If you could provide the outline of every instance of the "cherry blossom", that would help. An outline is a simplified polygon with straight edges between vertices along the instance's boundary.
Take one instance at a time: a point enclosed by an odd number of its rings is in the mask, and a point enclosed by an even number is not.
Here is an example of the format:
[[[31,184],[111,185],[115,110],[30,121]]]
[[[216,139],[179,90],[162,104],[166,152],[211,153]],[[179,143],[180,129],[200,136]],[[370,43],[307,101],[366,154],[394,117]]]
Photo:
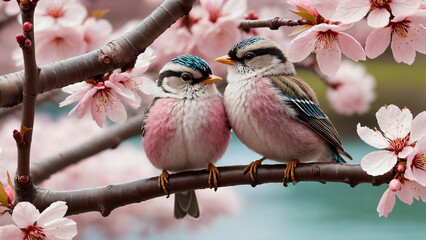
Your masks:
[[[69,115],[71,115],[80,109],[79,117],[82,118],[90,107],[93,120],[97,123],[99,127],[103,127],[103,124],[107,116],[112,121],[118,123],[124,123],[127,118],[127,113],[122,101],[133,108],[136,108],[140,106],[140,101],[134,97],[133,92],[125,87],[124,85],[115,81],[108,81],[95,83],[90,83],[85,81],[62,88],[63,91],[71,95],[67,97],[64,101],[60,103],[60,107],[68,105],[77,101],[79,101],[77,105],[70,111]]]
[[[76,56],[82,54],[86,52],[87,45],[84,39],[84,34],[81,28],[52,27],[52,28],[42,30],[38,31],[35,35],[35,41],[36,43],[35,48],[37,63],[41,65],[65,59]],[[12,59],[16,60],[16,65],[22,67],[23,65],[22,54],[21,49],[17,48],[13,53]]]
[[[38,2],[34,17],[35,21],[36,30],[48,29],[55,26],[64,27],[71,27],[82,24],[87,15],[87,10],[82,4],[75,0],[69,0],[65,1],[59,0],[44,0]]]
[[[404,177],[411,180],[415,181],[422,185],[426,187],[426,136],[423,136],[415,145],[413,153],[408,156],[407,159],[407,169],[406,169]],[[421,114],[426,115],[426,111]]]
[[[411,206],[413,199],[419,200],[421,198],[422,202],[426,202],[426,188],[415,181],[405,180],[401,187],[400,191],[393,191],[389,188],[385,191],[378,204],[377,211],[379,213],[379,217],[383,216],[387,217],[392,210],[395,204],[395,195],[403,202]]]
[[[320,69],[325,75],[334,75],[337,71],[341,63],[341,52],[354,61],[362,60],[366,59],[365,53],[361,45],[351,36],[343,32],[344,31],[351,27],[351,25],[337,25],[321,23],[300,34],[290,42],[288,50],[288,57],[293,62],[299,62],[306,58],[311,52],[315,52],[317,61]]]
[[[84,33],[84,40],[86,43],[87,48],[86,48],[85,52],[88,52],[97,48],[107,43],[113,30],[112,26],[109,21],[108,21],[104,19],[97,19],[93,17],[90,17],[84,21],[83,26],[82,24],[82,29]]]
[[[426,45],[424,44],[426,41],[426,30],[424,26],[426,23],[426,11],[422,11],[413,15],[401,18],[394,18],[389,25],[383,28],[379,28],[375,30],[368,36],[365,49],[366,53],[369,58],[375,58],[383,53],[387,48],[390,42],[393,55],[396,62],[403,62],[410,65],[414,62],[417,51],[426,55]]]
[[[68,208],[65,202],[59,201],[53,203],[41,213],[35,208],[35,206],[28,202],[21,202],[16,205],[13,211],[12,218],[16,225],[8,225],[0,227],[0,239],[18,240],[27,239],[55,240],[58,239],[72,239],[77,233],[76,223],[72,220],[63,217],[64,216]]]
[[[422,136],[426,135],[426,114],[423,113],[418,115],[415,119],[407,108],[401,109],[394,105],[381,107],[376,114],[376,117],[382,133],[377,130],[373,130],[367,127],[362,127],[359,123],[357,126],[357,132],[361,139],[368,144],[376,148],[383,149],[379,151],[374,151],[364,156],[361,162],[361,168],[369,174],[374,176],[381,175],[392,169],[397,162],[398,158],[405,158],[413,152],[412,144],[418,141]]]
[[[227,0],[226,2],[223,0],[200,0],[201,6],[205,12],[204,16],[193,28],[194,35],[197,39],[196,44],[198,50],[205,56],[216,56],[218,52],[226,52],[237,42],[242,39],[240,30],[238,28],[240,21],[244,14],[247,8],[247,0]]]
[[[349,61],[343,61],[342,64],[336,74],[327,78],[329,87],[327,91],[327,98],[332,108],[337,112],[344,115],[363,114],[369,110],[371,102],[375,99],[375,80],[373,76],[367,73],[365,68],[363,65],[354,63]]]
[[[420,0],[391,0],[393,1],[385,0],[312,0],[313,4],[319,13],[326,18],[333,21],[339,21],[343,23],[351,23],[359,21],[368,14],[367,20],[369,26],[377,28],[385,27],[389,22],[391,15],[395,17],[406,16],[416,13],[420,6]]]

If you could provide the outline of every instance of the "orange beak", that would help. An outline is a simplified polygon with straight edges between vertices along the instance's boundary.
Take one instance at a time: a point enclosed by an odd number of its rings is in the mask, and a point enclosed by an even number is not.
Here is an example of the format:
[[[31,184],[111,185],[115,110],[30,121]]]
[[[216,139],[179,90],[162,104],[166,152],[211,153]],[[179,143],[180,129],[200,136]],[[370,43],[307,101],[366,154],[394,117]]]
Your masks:
[[[222,78],[214,75],[210,75],[205,79],[200,82],[206,84],[211,84],[216,82],[222,80]]]
[[[216,61],[220,63],[231,65],[234,65],[236,62],[233,60],[227,55],[225,56],[223,56],[215,59],[215,61]]]

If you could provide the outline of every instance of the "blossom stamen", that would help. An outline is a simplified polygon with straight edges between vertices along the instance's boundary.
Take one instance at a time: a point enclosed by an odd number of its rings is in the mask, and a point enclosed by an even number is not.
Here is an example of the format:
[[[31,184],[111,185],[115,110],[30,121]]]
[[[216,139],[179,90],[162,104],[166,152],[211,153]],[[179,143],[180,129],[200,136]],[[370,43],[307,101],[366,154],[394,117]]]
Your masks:
[[[336,49],[332,49],[332,46],[335,41],[337,41],[337,33],[334,32],[330,30],[329,30],[325,32],[321,32],[318,36],[317,40],[316,41],[316,46],[314,50],[315,53],[318,53],[318,50],[322,49],[323,50],[334,50]]]
[[[405,146],[407,146],[407,144],[409,141],[409,136],[407,135],[406,137],[402,138],[398,138],[393,140],[389,139],[388,138],[389,146],[388,150],[391,151],[395,152],[397,154],[401,151],[402,151]]]
[[[398,22],[393,25],[393,32],[399,36],[403,38],[405,38],[409,36],[408,33],[408,25],[404,22]]]
[[[371,0],[370,3],[374,6],[380,8],[385,7],[388,2],[388,0]]]
[[[23,239],[26,240],[45,240],[47,239],[45,234],[43,232],[43,228],[39,226],[35,225],[30,225],[32,226],[29,226],[25,229],[21,230],[23,231],[25,236],[24,237]]]
[[[426,171],[426,156],[423,155],[425,154],[420,154],[422,155],[416,156],[413,160],[412,166],[413,165],[415,167],[424,171]]]

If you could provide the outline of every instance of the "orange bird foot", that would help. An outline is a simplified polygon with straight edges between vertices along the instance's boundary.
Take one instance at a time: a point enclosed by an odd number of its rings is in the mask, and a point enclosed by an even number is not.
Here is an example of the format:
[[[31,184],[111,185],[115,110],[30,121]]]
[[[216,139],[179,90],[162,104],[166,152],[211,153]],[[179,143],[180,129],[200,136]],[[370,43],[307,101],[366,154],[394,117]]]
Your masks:
[[[265,159],[265,157],[262,157],[261,159],[251,162],[248,166],[247,165],[243,171],[243,174],[246,174],[249,170],[250,172],[250,176],[253,183],[256,183],[256,180],[255,175],[257,174],[257,170],[258,166],[260,166]]]
[[[287,183],[291,180],[294,185],[297,183],[296,178],[295,180],[294,170],[299,162],[298,160],[291,160],[286,166],[285,170],[284,171],[284,175],[283,184],[286,188],[288,186]]]

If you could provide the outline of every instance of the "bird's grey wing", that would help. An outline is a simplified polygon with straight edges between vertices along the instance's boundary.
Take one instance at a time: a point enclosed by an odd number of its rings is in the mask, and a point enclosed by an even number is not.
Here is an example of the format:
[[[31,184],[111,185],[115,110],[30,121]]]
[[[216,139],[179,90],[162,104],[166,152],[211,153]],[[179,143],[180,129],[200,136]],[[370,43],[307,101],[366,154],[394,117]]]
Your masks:
[[[152,101],[147,107],[144,112],[144,117],[141,130],[142,130],[142,136],[144,137],[146,129],[145,130],[145,126],[149,113],[150,109],[154,106],[155,102],[160,98],[157,97],[152,100]]]
[[[296,85],[294,81],[290,82],[284,77],[273,77],[271,79],[275,86],[280,90],[282,95],[286,100],[286,104],[296,111],[296,120],[306,124],[326,140],[332,146],[336,148],[337,152],[344,155],[350,159],[353,159],[349,154],[345,152],[341,143],[339,135],[337,131],[325,113],[320,109],[315,96],[311,94],[310,98],[306,95],[302,95],[306,90],[302,91],[299,89],[308,89],[313,92],[311,88],[305,83],[299,80]],[[296,78],[292,77],[292,81]]]

